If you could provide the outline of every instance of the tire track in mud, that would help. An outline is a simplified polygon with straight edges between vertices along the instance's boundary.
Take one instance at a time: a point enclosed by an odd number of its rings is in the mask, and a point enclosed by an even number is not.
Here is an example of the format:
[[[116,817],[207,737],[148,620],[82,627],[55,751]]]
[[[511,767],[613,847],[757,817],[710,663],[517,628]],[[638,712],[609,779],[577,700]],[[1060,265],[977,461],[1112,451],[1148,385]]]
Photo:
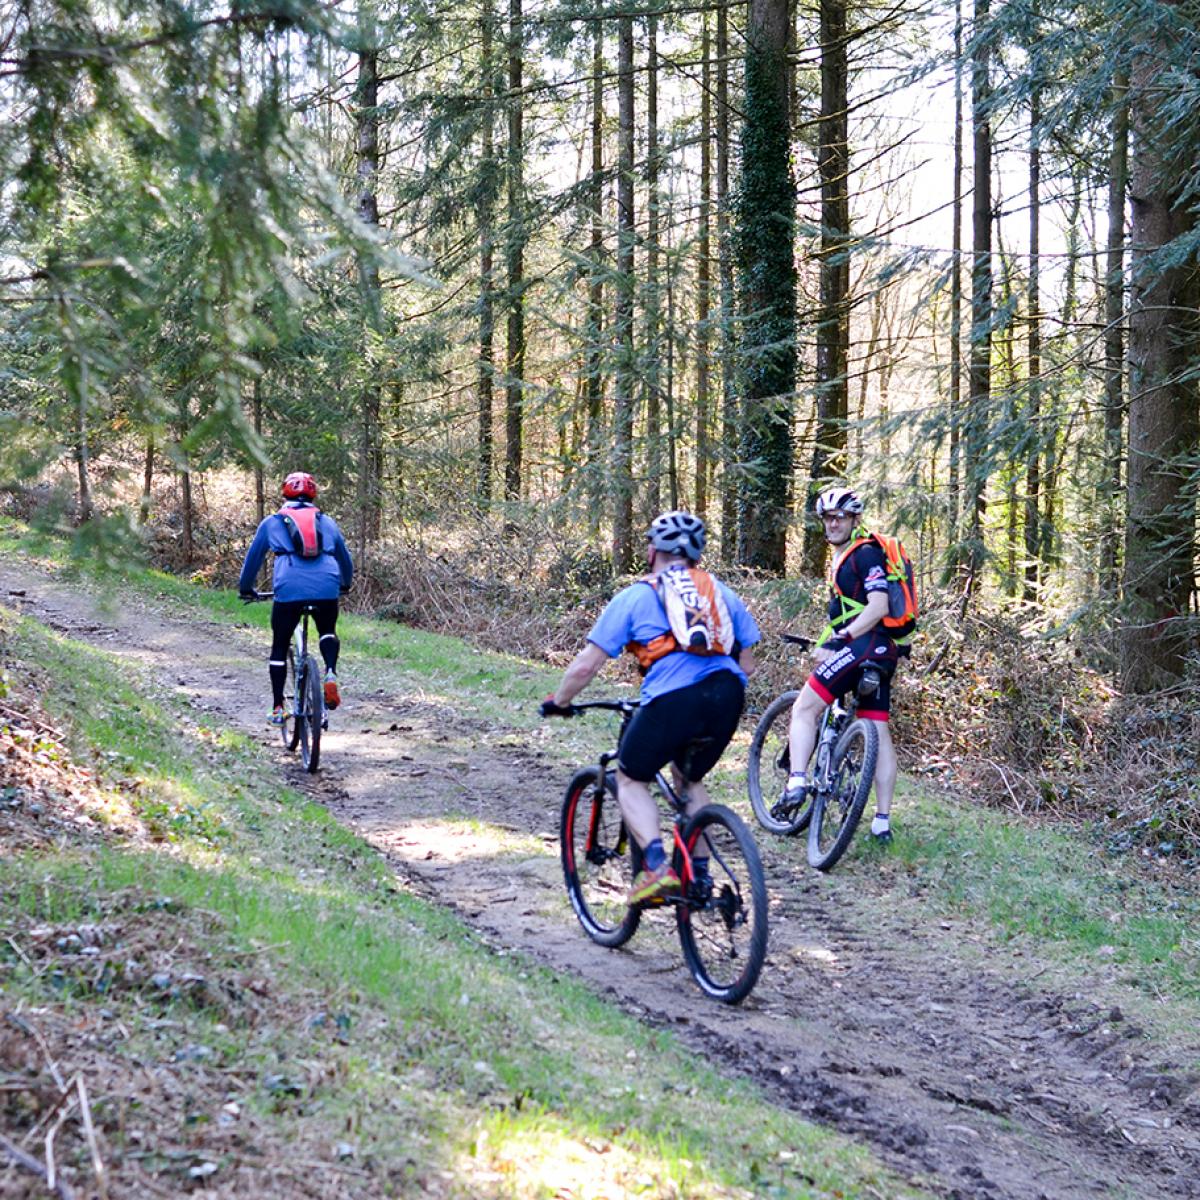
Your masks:
[[[868,1144],[893,1168],[937,1194],[956,1200],[1200,1199],[1200,1080],[1173,1065],[1197,1060],[1197,1049],[1158,1045],[1103,997],[1040,989],[1036,959],[1027,949],[1019,961],[980,928],[930,919],[916,898],[904,912],[886,911],[848,863],[827,878],[805,868],[800,845],[757,834],[771,891],[771,940],[767,964],[755,993],[736,1010],[706,1001],[691,983],[670,921],[656,915],[622,951],[607,951],[590,943],[576,924],[563,890],[555,840],[559,805],[569,772],[537,750],[438,703],[389,692],[356,697],[352,684],[348,701],[334,717],[316,780],[279,751],[280,771],[378,848],[413,890],[456,911],[494,947],[520,951],[559,974],[573,976],[642,1019],[672,1032],[723,1071],[752,1079],[776,1102]],[[7,562],[0,565],[0,599],[71,635],[142,663],[201,711],[214,712],[278,749],[278,739],[263,727],[262,635],[166,616],[135,601],[107,611],[75,587]],[[475,820],[443,822],[446,813]]]

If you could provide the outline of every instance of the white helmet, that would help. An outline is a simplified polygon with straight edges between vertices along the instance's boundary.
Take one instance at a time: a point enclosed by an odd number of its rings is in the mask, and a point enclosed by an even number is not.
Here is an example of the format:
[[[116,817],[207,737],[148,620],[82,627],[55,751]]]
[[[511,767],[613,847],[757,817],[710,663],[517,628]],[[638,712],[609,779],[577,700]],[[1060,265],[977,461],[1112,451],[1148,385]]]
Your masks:
[[[845,515],[854,515],[861,514],[864,510],[863,502],[853,490],[843,487],[836,487],[819,494],[815,503],[815,510],[818,517],[822,517],[831,512],[839,512]]]
[[[657,549],[669,554],[683,554],[693,562],[699,561],[705,547],[706,535],[705,525],[702,519],[685,511],[679,510],[664,513],[655,518],[647,531],[647,539]]]

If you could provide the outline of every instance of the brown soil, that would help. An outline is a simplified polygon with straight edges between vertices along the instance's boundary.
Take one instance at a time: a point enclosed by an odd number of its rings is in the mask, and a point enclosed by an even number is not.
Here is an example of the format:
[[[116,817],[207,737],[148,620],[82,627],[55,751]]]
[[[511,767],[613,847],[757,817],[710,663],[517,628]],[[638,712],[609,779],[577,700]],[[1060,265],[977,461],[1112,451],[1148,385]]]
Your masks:
[[[354,663],[345,663],[349,699],[331,719],[319,775],[311,780],[279,749],[280,770],[383,852],[410,887],[453,909],[498,947],[513,949],[584,983],[649,1023],[669,1028],[726,1074],[750,1077],[775,1102],[869,1144],[890,1166],[940,1195],[967,1200],[1080,1200],[1098,1197],[1200,1197],[1200,1079],[1179,1069],[1199,1054],[1137,1028],[1101,977],[1081,967],[1073,984],[1029,947],[998,943],[987,928],[933,918],[917,896],[902,911],[880,904],[863,873],[840,869],[827,878],[803,867],[798,845],[760,836],[771,895],[771,942],[767,966],[753,995],[736,1010],[705,1001],[691,984],[669,927],[656,917],[622,951],[605,951],[586,940],[565,901],[556,853],[558,806],[567,773],[536,748],[536,740],[388,686],[381,666],[374,694],[354,692]],[[77,589],[8,563],[0,566],[0,601],[20,606],[39,620],[147,665],[197,706],[279,745],[263,724],[266,648],[259,633],[173,620],[134,601],[106,613]]]

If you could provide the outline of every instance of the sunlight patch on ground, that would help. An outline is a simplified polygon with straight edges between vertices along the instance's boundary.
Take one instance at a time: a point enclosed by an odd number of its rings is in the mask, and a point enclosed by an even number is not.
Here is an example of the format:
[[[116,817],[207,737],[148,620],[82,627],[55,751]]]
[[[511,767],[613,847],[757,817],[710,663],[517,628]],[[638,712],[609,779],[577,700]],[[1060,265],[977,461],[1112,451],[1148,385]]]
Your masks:
[[[521,835],[483,823],[469,822],[418,821],[405,823],[391,829],[380,828],[372,832],[372,839],[385,844],[394,853],[406,861],[419,862],[433,859],[454,864],[495,857],[500,854],[519,854],[557,858],[558,850],[557,838],[547,840],[527,835]]]
[[[791,953],[793,957],[799,960],[809,961],[820,967],[831,970],[839,970],[846,969],[837,953],[827,947],[801,944],[793,947]]]
[[[642,1197],[648,1200],[683,1197],[729,1197],[745,1195],[739,1191],[706,1184],[701,1178],[689,1178],[684,1186],[670,1176],[679,1173],[690,1174],[694,1164],[682,1159],[673,1164],[674,1172],[664,1162],[645,1155],[636,1155],[602,1137],[583,1137],[549,1128],[523,1128],[480,1131],[471,1156],[460,1163],[460,1171],[475,1184],[481,1194],[494,1190],[521,1197],[553,1197],[557,1200],[624,1200],[629,1197]]]

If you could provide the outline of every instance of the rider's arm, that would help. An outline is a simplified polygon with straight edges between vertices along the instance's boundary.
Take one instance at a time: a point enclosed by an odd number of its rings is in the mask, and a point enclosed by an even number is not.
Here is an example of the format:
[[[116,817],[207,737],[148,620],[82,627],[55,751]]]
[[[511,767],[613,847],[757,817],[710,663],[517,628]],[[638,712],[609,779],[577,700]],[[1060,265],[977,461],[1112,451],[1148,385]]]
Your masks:
[[[837,632],[848,640],[852,640],[867,633],[877,625],[889,613],[889,603],[887,591],[870,591],[865,608]]]
[[[245,557],[239,578],[238,587],[239,594],[246,595],[255,591],[256,580],[269,546],[269,533],[265,520],[259,527]]]
[[[737,659],[738,665],[746,676],[750,677],[756,669],[757,665],[753,647],[749,646],[741,647],[741,649]]]
[[[559,685],[551,697],[558,707],[567,707],[577,694],[589,684],[610,656],[595,643],[589,642],[567,668]]]

